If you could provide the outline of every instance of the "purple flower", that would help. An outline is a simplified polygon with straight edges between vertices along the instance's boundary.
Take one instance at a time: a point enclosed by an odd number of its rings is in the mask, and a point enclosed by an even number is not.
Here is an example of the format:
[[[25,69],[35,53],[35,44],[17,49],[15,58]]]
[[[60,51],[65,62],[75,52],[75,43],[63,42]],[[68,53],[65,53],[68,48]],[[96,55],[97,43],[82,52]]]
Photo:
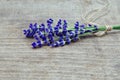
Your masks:
[[[84,34],[85,33],[85,29],[80,29],[80,34]]]
[[[92,24],[88,24],[88,27],[92,27]]]
[[[33,26],[32,22],[31,24],[30,22],[29,28],[34,29]]]
[[[60,42],[60,46],[64,46],[65,45],[65,41],[63,40],[61,41]]]
[[[48,33],[48,36],[47,36],[51,44],[52,43],[54,42],[54,37],[53,33]]]
[[[62,29],[61,24],[62,26],[62,20],[60,18],[56,26],[60,29]]]
[[[42,47],[42,44],[40,40],[38,41],[37,42],[38,47]]]
[[[40,38],[36,35],[34,35],[34,39],[38,41],[39,39]]]
[[[92,32],[92,30],[86,30],[85,33],[90,32]]]
[[[74,31],[70,31],[70,33],[69,31],[70,37],[74,37],[75,36],[75,32]]]
[[[51,44],[52,47],[56,47],[60,46],[60,42],[58,41],[54,42],[56,43]]]
[[[26,37],[30,38],[31,37],[31,33],[30,35],[31,31],[32,30],[28,29],[26,35]]]
[[[73,38],[72,40],[75,42],[75,41],[79,40],[79,35],[77,33]]]
[[[55,43],[51,44],[52,47],[56,47],[63,46],[65,45],[65,41],[63,40],[59,40],[61,41],[56,41]]]
[[[70,36],[68,35],[66,35],[66,40],[65,38],[66,44],[70,44],[71,42]]]
[[[98,26],[96,25],[94,25],[95,30],[98,30]]]
[[[36,22],[34,25],[34,28],[37,28],[38,24]]]
[[[54,20],[51,19],[47,20],[47,24],[49,31],[49,32],[53,32],[53,30],[52,25],[53,21]]]
[[[54,32],[59,32],[59,27],[55,26],[54,28]]]
[[[27,34],[27,30],[23,30],[25,36]]]
[[[23,30],[25,36],[26,34],[26,37],[31,38],[32,38],[37,31],[38,30],[37,25],[37,23],[34,24],[34,25],[31,23],[30,22],[29,29],[25,30]]]
[[[37,44],[38,43],[34,42],[31,44],[33,48],[37,48]]]
[[[79,30],[77,28],[75,31],[75,34],[79,34]]]
[[[83,25],[80,25],[80,29],[85,29],[85,24],[81,24]]]
[[[31,44],[33,48],[42,47],[42,44],[40,40],[36,41],[38,42],[34,42]]]
[[[35,42],[34,42],[31,44],[33,48],[41,47],[46,45],[54,47],[63,46],[66,44],[70,44],[72,41],[76,41],[79,40],[80,37],[78,37],[82,34],[87,33],[93,33],[97,31],[98,31],[98,27],[99,26],[90,24],[86,25],[84,24],[80,25],[78,21],[74,24],[74,28],[73,28],[70,30],[66,29],[68,28],[68,24],[66,20],[63,20],[63,22],[60,18],[59,20],[54,28],[53,27],[53,18],[52,20],[51,18],[47,20],[47,24],[43,24],[43,23],[39,25],[36,23],[34,24],[30,23],[29,28],[30,29],[24,30],[23,31],[25,36],[29,38],[33,38],[37,41]]]
[[[53,23],[53,19],[49,18],[51,19],[47,20],[48,25],[49,24],[52,24]]]
[[[64,46],[65,44],[65,42],[63,36],[60,36],[58,42],[59,40],[59,46]]]
[[[79,22],[76,22],[74,28],[78,30],[79,28]]]
[[[45,31],[45,24],[42,23],[40,26],[39,30],[41,31]]]

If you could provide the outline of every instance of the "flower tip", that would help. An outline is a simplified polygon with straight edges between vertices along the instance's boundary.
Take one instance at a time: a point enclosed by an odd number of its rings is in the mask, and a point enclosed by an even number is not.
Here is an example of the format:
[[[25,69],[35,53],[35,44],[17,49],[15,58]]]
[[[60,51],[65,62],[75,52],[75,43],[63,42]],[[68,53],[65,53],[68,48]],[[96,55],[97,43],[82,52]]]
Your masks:
[[[24,35],[28,34],[27,33],[27,31],[25,30],[23,30]]]
[[[32,48],[36,48],[37,46],[38,45],[34,42],[30,45],[32,45]]]

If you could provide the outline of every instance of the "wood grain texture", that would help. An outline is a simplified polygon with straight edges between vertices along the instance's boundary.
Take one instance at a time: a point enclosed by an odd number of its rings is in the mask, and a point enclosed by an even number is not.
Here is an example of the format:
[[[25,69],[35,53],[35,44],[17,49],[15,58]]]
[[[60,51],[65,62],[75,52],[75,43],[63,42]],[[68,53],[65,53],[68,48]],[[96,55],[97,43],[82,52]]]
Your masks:
[[[102,5],[98,5],[97,0],[0,0],[0,80],[120,80],[120,31],[113,31],[108,34],[108,35],[101,37],[91,37],[83,39],[75,43],[73,43],[68,46],[67,45],[63,47],[55,48],[45,47],[38,49],[32,49],[30,45],[33,40],[34,39],[26,39],[23,34],[22,31],[23,29],[27,28],[30,22],[45,22],[45,20],[51,17],[56,20],[60,18],[65,19],[72,23],[78,20],[81,21],[81,16],[90,10],[97,8],[102,7]],[[110,12],[106,15],[97,20],[96,23],[103,24],[108,24],[112,25],[116,24],[120,24],[120,4],[119,6],[120,0],[109,0],[111,5]]]

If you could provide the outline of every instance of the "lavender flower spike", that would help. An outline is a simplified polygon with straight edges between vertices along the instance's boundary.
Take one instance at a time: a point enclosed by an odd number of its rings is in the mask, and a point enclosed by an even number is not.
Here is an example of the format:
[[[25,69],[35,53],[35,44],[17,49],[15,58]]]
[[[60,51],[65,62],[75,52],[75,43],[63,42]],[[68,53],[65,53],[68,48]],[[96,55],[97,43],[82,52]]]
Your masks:
[[[84,24],[80,24],[77,20],[77,23],[76,21],[73,27],[68,26],[68,24],[67,20],[63,20],[59,19],[56,25],[53,25],[53,19],[51,18],[47,20],[45,25],[44,23],[43,23],[39,25],[40,24],[34,23],[35,24],[30,23],[29,28],[25,30],[23,30],[24,35],[28,38],[34,38],[35,41],[31,44],[33,48],[36,48],[44,46],[48,46],[55,47],[64,46],[65,44],[69,45],[71,42],[75,42],[79,40],[80,38],[88,35],[92,33],[93,34],[98,32],[99,31],[104,31],[112,29],[116,30],[120,29],[120,26],[113,26],[110,28],[109,26],[109,28],[105,26],[98,27],[97,25],[90,24],[86,25]]]

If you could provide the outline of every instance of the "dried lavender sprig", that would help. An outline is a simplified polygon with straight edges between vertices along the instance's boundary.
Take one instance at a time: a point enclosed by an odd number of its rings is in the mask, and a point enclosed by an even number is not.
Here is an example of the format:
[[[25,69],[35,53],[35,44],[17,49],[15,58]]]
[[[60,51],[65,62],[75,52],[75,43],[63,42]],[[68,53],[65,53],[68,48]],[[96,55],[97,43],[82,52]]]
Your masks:
[[[69,44],[72,42],[70,41],[75,41],[80,40],[78,39],[82,36],[90,35],[88,34],[99,32],[97,31],[102,31],[106,30],[106,27],[104,26],[102,26],[98,28],[98,26],[97,25],[87,24],[89,25],[81,24],[81,26],[79,22],[76,22],[74,28],[68,28],[68,25],[66,20],[63,21],[60,19],[57,24],[53,29],[52,25],[53,21],[53,20],[51,19],[47,20],[47,26],[46,28],[45,24],[38,25],[36,22],[34,25],[32,24],[31,23],[28,30],[24,30],[24,35],[25,33],[26,37],[30,38],[35,37],[33,38],[37,41],[32,43],[33,48],[45,46],[44,45],[52,46],[53,47],[64,46],[65,44]],[[116,29],[120,29],[120,26],[113,26],[113,29],[118,30]]]

